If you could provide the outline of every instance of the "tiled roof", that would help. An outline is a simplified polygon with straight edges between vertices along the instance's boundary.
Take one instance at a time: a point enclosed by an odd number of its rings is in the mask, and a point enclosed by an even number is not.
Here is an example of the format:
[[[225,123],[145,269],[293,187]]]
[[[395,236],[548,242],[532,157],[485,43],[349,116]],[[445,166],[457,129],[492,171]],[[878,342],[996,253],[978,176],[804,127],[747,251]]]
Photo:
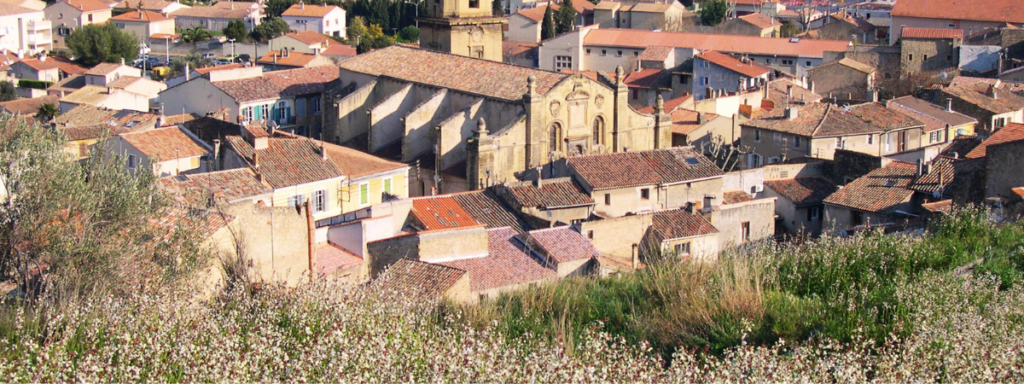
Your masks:
[[[793,134],[808,137],[820,137],[840,135],[852,135],[878,132],[882,130],[870,124],[839,107],[826,103],[810,103],[803,105],[797,106],[797,118],[790,120],[783,116],[784,105],[777,105],[770,115],[749,120],[741,125],[757,128]]]
[[[556,263],[564,263],[584,259],[592,258],[598,256],[599,252],[594,248],[593,244],[580,233],[568,226],[562,227],[534,230],[523,236],[523,240],[535,250],[539,247],[551,259]]]
[[[102,10],[107,10],[112,8],[104,2],[97,0],[62,0],[63,2],[68,4],[74,8],[79,10],[83,12],[90,12]]]
[[[43,60],[39,60],[38,58],[27,58],[20,61],[23,65],[29,66],[37,71],[40,71],[52,69],[56,69],[60,67],[59,63],[56,61],[47,59]]]
[[[511,204],[521,207],[542,208],[540,209],[571,206],[588,205],[594,204],[593,200],[581,191],[571,178],[543,180],[541,188],[537,188],[533,182],[525,182],[502,185],[497,188],[506,188],[512,199]]]
[[[140,11],[131,11],[111,18],[110,20],[136,22],[151,22],[169,19],[160,13],[144,9]]]
[[[910,189],[920,192],[928,193],[932,193],[937,191],[942,192],[954,181],[954,160],[944,157],[937,157],[930,165],[930,171],[925,173],[911,184]],[[942,181],[940,184],[940,174]]]
[[[760,13],[753,13],[743,16],[739,17],[738,19],[743,21],[756,27],[762,29],[767,29],[775,27],[781,25],[776,20],[770,17],[764,15]]]
[[[645,61],[663,61],[667,60],[674,50],[674,47],[660,46],[649,46],[640,54],[639,59]]]
[[[214,71],[231,69],[244,68],[244,66],[240,64],[236,63],[231,63],[229,64],[199,68],[193,70],[202,75],[207,74]]]
[[[916,177],[917,166],[911,163],[895,161],[885,166],[874,170],[850,183],[825,199],[825,203],[867,212],[886,214],[891,213],[900,204],[908,200],[914,192],[908,188]]]
[[[807,178],[782,179],[774,180],[765,180],[764,185],[798,206],[814,205],[821,204],[824,199],[836,191],[838,187],[823,178],[813,177]]]
[[[726,54],[719,52],[705,52],[697,55],[697,57],[704,59],[728,70],[750,77],[757,77],[769,73],[770,69],[751,63],[744,63]]]
[[[901,39],[963,39],[963,30],[959,29],[920,28],[910,27],[904,27],[902,30]]]
[[[322,56],[335,57],[352,57],[357,55],[357,51],[354,47],[344,44],[338,43],[334,43],[327,48],[320,52]]]
[[[961,86],[950,86],[942,89],[944,92],[954,96],[968,103],[991,112],[998,114],[1016,111],[1024,108],[1024,98],[998,88],[995,89],[997,98],[993,98],[987,95],[984,90],[980,90],[973,87]]]
[[[707,123],[718,117],[719,115],[707,112],[701,112],[685,109],[678,109],[671,113],[672,123],[672,132],[677,134],[688,135],[698,128],[703,125],[699,121],[698,116],[703,114],[704,122]]]
[[[162,161],[200,156],[206,154],[209,150],[187,134],[177,126],[136,132],[120,134],[121,138],[150,158]]]
[[[7,16],[21,14],[39,12],[36,10],[11,4],[4,3],[0,3],[0,16]]]
[[[259,181],[254,172],[247,168],[237,168],[226,170],[186,175],[169,176],[160,179],[159,185],[174,197],[179,203],[196,206],[205,206],[211,194],[216,200],[230,203],[240,200],[271,193],[271,189]]]
[[[632,6],[629,10],[633,12],[660,13],[664,13],[672,8],[671,4],[664,3],[648,2],[640,2]]]
[[[286,57],[281,51],[271,50],[258,60],[258,63],[265,64],[271,64],[285,66],[302,67],[308,64],[315,59],[318,55],[311,54],[307,53],[290,51]],[[275,61],[275,55],[277,56]]]
[[[742,190],[732,190],[728,191],[723,191],[723,195],[722,204],[736,204],[754,200],[748,193]]]
[[[517,232],[521,233],[526,231],[531,227],[504,204],[498,196],[490,189],[487,190],[475,191],[452,194],[451,196],[456,202],[479,222],[484,223],[487,228],[491,228],[510,227]]]
[[[116,135],[134,130],[153,122],[157,119],[157,115],[149,113],[127,110],[113,110],[86,105],[81,105],[55,118],[59,130],[71,141],[75,141],[101,138],[105,135]]]
[[[280,96],[290,96],[312,94],[318,94],[322,92],[326,84],[337,79],[339,75],[338,68],[331,66],[318,66],[316,67],[295,69],[291,70],[275,71],[263,74],[269,81],[281,88]]]
[[[17,99],[0,103],[0,109],[13,114],[19,114],[29,116],[35,115],[43,104],[51,104],[58,107],[58,97],[54,95],[49,95],[40,97]]]
[[[922,209],[931,212],[939,212],[948,213],[952,212],[953,205],[951,199],[942,200],[930,203],[925,203],[921,204]]]
[[[982,158],[987,156],[987,147],[993,145],[1022,140],[1024,140],[1024,124],[1014,123],[1010,123],[998,130],[987,139],[964,156],[971,159]]]
[[[311,4],[305,4],[300,2],[292,5],[282,13],[282,16],[299,17],[323,17],[332,11],[341,9],[340,7],[333,5],[324,6]]]
[[[397,291],[429,298],[441,298],[460,279],[468,272],[464,270],[446,266],[442,264],[435,264],[411,260],[403,258],[391,265],[375,282],[380,288],[389,291]]]
[[[892,9],[891,16],[935,19],[964,20],[1024,23],[1024,3],[1017,0],[991,0],[980,3],[974,0],[944,0],[939,7],[933,0],[899,0]]]
[[[986,86],[993,85],[1000,89],[1016,93],[1020,93],[1024,92],[1024,82],[1015,82],[1003,81],[999,79],[983,78],[964,76],[955,76],[949,86],[965,86],[976,87],[982,85]]]
[[[834,65],[842,65],[855,70],[868,74],[875,72],[875,69],[869,65],[861,63],[851,59],[847,58],[843,58],[843,59],[826,64],[807,69],[812,72]]]
[[[137,9],[141,4],[141,9],[145,10],[162,11],[175,2],[163,0],[125,0],[115,4],[113,8],[120,9]]]
[[[112,88],[119,89],[123,89],[142,79],[141,77],[131,76],[121,76],[121,77],[107,84],[107,86]]]
[[[686,101],[692,98],[692,95],[688,94],[685,94],[681,96],[673,99],[663,101],[663,106],[665,113],[671,113],[678,109],[678,107]],[[636,110],[640,113],[649,114],[653,114],[655,111],[655,106],[649,106]]]
[[[821,100],[823,97],[795,83],[789,79],[777,79],[768,83],[768,99],[773,102],[777,106],[785,107],[787,87],[792,85],[792,100],[796,100],[808,103],[815,103]],[[781,116],[783,108],[776,108]]]
[[[539,6],[533,8],[525,9],[518,12],[516,14],[524,17],[538,23],[542,22],[543,17],[545,12],[546,12],[547,6]],[[560,7],[556,4],[551,4],[553,15]]]
[[[330,39],[326,36],[316,32],[307,30],[303,31],[292,32],[285,35],[286,36],[294,39],[303,43],[311,45],[319,43],[330,43]]]
[[[241,4],[247,4],[240,2],[233,2],[237,5],[235,9],[229,9],[222,6],[212,6],[194,5],[190,8],[184,8],[171,12],[172,17],[192,17],[205,19],[209,18],[232,19],[240,19],[249,16],[252,10]],[[226,1],[221,1],[216,4],[230,3]]]
[[[77,75],[86,73],[88,69],[66,58],[57,56],[48,57],[48,61],[52,60],[57,63],[59,70],[69,75]]]
[[[197,235],[201,237],[209,237],[225,227],[238,218],[234,216],[206,210],[194,210],[171,206],[163,210],[149,220],[149,224],[161,230],[159,235],[151,241],[155,243],[166,241],[178,230],[184,230],[191,234]]]
[[[924,127],[923,123],[907,115],[888,108],[879,103],[872,102],[856,105],[850,107],[850,113],[860,118],[866,122],[886,132],[890,131],[914,127]]]
[[[315,268],[319,274],[329,275],[337,271],[341,271],[361,265],[363,261],[361,257],[342,248],[332,243],[323,243],[317,245],[315,251]]]
[[[641,48],[652,46],[668,46],[678,48],[690,48],[708,51],[716,51],[730,53],[742,53],[768,55],[812,57],[822,57],[825,51],[844,52],[851,42],[832,40],[802,39],[795,42],[785,38],[766,38],[751,36],[704,34],[680,32],[659,32],[629,29],[592,29],[584,38],[584,46],[607,46]]]
[[[211,82],[214,86],[220,89],[240,103],[261,100],[267,100],[276,99],[280,97],[281,88],[275,84],[266,76],[230,80]]]
[[[567,164],[574,169],[581,178],[594,189],[602,189],[673,183],[722,176],[723,172],[708,159],[691,147],[676,147],[675,148],[638,152],[631,152],[573,157],[567,158]]]
[[[938,105],[929,102],[912,96],[905,96],[887,101],[887,107],[894,110],[904,113],[926,124],[924,129],[929,132],[945,128],[946,124],[953,126],[957,126],[965,124],[976,123],[976,119],[954,111],[948,111]]]
[[[544,94],[569,75],[489,61],[435,52],[425,50],[396,45],[349,58],[338,64],[342,69],[377,76],[385,76],[405,81],[507,100],[519,100],[528,92],[527,80],[528,76],[535,76],[537,93]]]
[[[669,86],[665,80],[670,78],[670,76],[666,76],[668,71],[660,69],[648,68],[630,72],[624,77],[624,83],[630,88],[645,88],[652,89],[665,88]]]
[[[86,75],[93,75],[104,76],[120,68],[123,64],[115,63],[100,63],[85,72]]]
[[[844,13],[837,13],[830,15],[835,19],[844,22],[860,29],[864,31],[871,31],[878,28],[867,20],[860,18]]]
[[[542,266],[539,261],[530,256],[521,242],[515,237],[519,234],[510,228],[488,229],[488,256],[444,262],[439,264],[467,271],[470,275],[471,291],[478,291],[539,281],[556,278],[557,274],[554,270]]]
[[[963,158],[983,142],[977,135],[962,135],[954,137],[946,147],[940,152],[938,156],[954,158]]]
[[[414,199],[411,213],[422,226],[424,230],[429,231],[482,226],[475,218],[459,205],[457,201],[450,196],[440,196],[436,197],[426,197]]]
[[[696,215],[680,209],[655,212],[652,218],[652,229],[655,235],[659,237],[662,241],[666,240],[713,234],[719,232],[714,226],[700,215]]]

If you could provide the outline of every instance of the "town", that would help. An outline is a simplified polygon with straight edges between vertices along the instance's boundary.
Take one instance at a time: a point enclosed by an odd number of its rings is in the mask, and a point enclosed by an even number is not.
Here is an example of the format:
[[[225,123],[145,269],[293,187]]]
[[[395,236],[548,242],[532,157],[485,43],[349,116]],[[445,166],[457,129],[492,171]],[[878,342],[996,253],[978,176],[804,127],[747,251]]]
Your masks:
[[[0,0],[0,113],[62,136],[67,162],[86,162],[104,152],[117,157],[126,175],[154,174],[171,205],[153,225],[174,228],[181,219],[200,219],[202,243],[224,260],[241,261],[249,278],[292,286],[316,278],[362,285],[375,282],[420,291],[423,295],[472,304],[573,276],[601,277],[634,273],[660,257],[714,264],[720,253],[768,241],[791,242],[879,230],[889,234],[914,231],[960,207],[981,206],[1010,216],[1024,208],[1024,203],[1024,61],[1024,1],[914,0],[852,2],[747,0],[676,1],[672,0],[517,0],[385,1],[392,18],[371,17],[366,2],[243,1],[85,0]],[[202,273],[211,290],[226,278],[225,267],[214,262]],[[14,198],[5,188],[19,173],[0,169],[0,199]]]

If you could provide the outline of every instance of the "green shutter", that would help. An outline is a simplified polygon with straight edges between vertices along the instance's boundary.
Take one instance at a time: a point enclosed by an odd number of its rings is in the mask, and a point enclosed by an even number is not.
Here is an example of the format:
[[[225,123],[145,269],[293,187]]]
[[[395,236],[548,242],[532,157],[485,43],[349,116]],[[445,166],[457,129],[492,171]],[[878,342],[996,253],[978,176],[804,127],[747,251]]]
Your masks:
[[[384,190],[385,192],[390,194],[391,192],[391,180],[390,178],[384,180]]]
[[[361,184],[360,187],[360,204],[368,204],[369,195],[368,184]]]

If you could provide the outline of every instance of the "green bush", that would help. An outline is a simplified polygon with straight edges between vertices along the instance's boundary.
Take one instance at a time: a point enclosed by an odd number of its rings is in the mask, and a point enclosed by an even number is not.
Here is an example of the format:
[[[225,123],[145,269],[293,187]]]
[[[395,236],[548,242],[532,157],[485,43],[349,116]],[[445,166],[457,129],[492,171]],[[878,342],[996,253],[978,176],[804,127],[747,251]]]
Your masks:
[[[22,88],[28,88],[45,90],[46,89],[53,85],[53,82],[42,81],[29,79],[18,79],[18,86]]]

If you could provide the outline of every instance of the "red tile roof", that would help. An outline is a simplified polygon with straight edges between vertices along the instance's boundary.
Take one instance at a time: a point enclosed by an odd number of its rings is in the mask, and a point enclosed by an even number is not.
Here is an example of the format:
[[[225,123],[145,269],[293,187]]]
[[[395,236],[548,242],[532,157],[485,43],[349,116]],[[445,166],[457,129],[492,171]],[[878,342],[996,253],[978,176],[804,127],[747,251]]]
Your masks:
[[[908,201],[914,192],[909,187],[916,177],[917,168],[916,164],[895,161],[885,166],[874,170],[850,183],[825,199],[823,203],[850,208],[861,211],[885,214],[891,213],[898,205]]]
[[[764,15],[760,13],[754,13],[739,17],[738,19],[743,21],[756,27],[762,29],[767,29],[782,25],[781,23],[770,17]]]
[[[754,200],[746,191],[740,190],[733,190],[729,191],[724,191],[723,194],[722,204],[736,204]]]
[[[975,86],[951,86],[942,88],[943,92],[953,96],[963,101],[996,114],[1007,113],[1024,109],[1024,97],[1018,96],[1010,92],[997,88],[993,89],[996,93],[997,98],[993,98],[987,94],[984,85],[979,84]]]
[[[330,44],[331,39],[326,36],[321,34],[314,31],[307,30],[303,31],[292,32],[285,35],[303,43],[311,45],[319,43],[321,44],[325,43]]]
[[[516,14],[527,18],[537,23],[542,22],[545,11],[546,13],[547,6],[541,6],[522,10],[516,13]],[[559,9],[559,6],[556,4],[551,4],[552,11],[553,13]]]
[[[677,134],[688,135],[704,124],[699,122],[699,118],[703,118],[705,123],[709,122],[718,117],[719,115],[712,113],[704,112],[700,112],[684,109],[678,109],[671,113],[672,123],[672,132]]]
[[[572,157],[567,159],[567,163],[579,176],[582,180],[594,189],[603,189],[674,183],[722,176],[723,172],[708,159],[691,147],[677,147],[673,148],[639,152],[628,152],[609,154]]]
[[[639,88],[656,89],[665,88],[670,84],[666,84],[663,80],[669,78],[667,75],[668,71],[660,69],[648,68],[630,72],[624,77],[624,83],[630,88]]]
[[[169,18],[160,13],[147,10],[140,10],[142,11],[135,10],[110,18],[110,20],[136,22],[151,22],[165,20]]]
[[[837,186],[822,178],[813,177],[809,178],[780,179],[776,180],[765,180],[764,185],[798,206],[816,205],[821,204],[823,200],[837,190]]]
[[[938,157],[928,165],[929,170],[911,184],[910,189],[920,192],[929,193],[940,192],[944,193],[947,187],[951,185],[954,181],[955,174],[954,169],[954,160],[946,157]],[[942,182],[940,184],[940,174]]]
[[[112,8],[112,7],[101,1],[97,0],[62,0],[63,2],[68,4],[74,8],[79,10],[83,12],[90,12],[102,10],[108,10]]]
[[[878,28],[866,20],[861,18],[856,17],[845,13],[837,13],[829,16],[835,19],[844,22],[860,29],[864,31],[872,31]]]
[[[770,69],[751,63],[745,63],[730,56],[719,52],[710,51],[698,54],[697,57],[708,61],[728,70],[750,77],[757,77],[769,73]]]
[[[321,52],[321,56],[338,57],[344,57],[346,58],[356,56],[357,52],[356,48],[348,45],[339,43],[335,43],[330,46],[322,51]]]
[[[383,159],[357,150],[315,140],[303,138],[293,135],[277,132],[276,136],[269,138],[268,148],[257,150],[260,169],[267,182],[274,188],[280,188],[341,177],[352,179],[368,175],[405,169],[408,165]],[[239,136],[226,136],[227,145],[239,155],[243,161],[251,167],[253,163],[254,150],[251,144]],[[328,156],[325,161],[320,153],[321,144]]]
[[[149,113],[127,110],[113,110],[86,105],[81,105],[55,118],[58,128],[69,140],[74,141],[97,139],[109,135],[114,135],[131,131],[145,126],[152,127],[151,123],[155,123],[157,115]]]
[[[86,75],[91,75],[104,76],[111,73],[120,68],[123,64],[115,63],[100,63],[85,72]]]
[[[795,107],[797,112],[797,117],[791,120],[783,116],[784,106],[775,107],[769,115],[749,120],[741,124],[744,126],[792,134],[807,137],[822,137],[842,135],[854,135],[881,132],[880,128],[868,123],[842,108],[826,103],[811,103]]]
[[[687,94],[684,95],[676,98],[664,101],[663,104],[664,111],[667,113],[671,113],[678,109],[680,105],[684,103],[687,100],[691,99],[693,95]],[[649,114],[653,114],[655,111],[655,106],[649,106],[636,110],[640,113]]]
[[[325,84],[338,78],[338,70],[332,66],[316,66],[318,67],[302,68],[269,72],[262,76],[213,82],[212,84],[239,102],[245,102],[261,100],[270,100],[289,96],[322,92]]]
[[[545,94],[558,83],[570,75],[471,58],[396,45],[386,48],[380,49],[342,61],[339,65],[344,70],[376,76],[386,76],[405,81],[506,100],[520,100],[528,90],[527,78],[533,75],[536,79],[536,91],[540,94]]]
[[[1010,123],[995,132],[992,136],[985,140],[966,155],[968,159],[982,158],[987,156],[987,146],[1022,140],[1024,140],[1024,124],[1016,123]]]
[[[516,207],[524,207],[545,209],[552,208],[587,205],[591,205],[595,202],[587,195],[569,178],[543,179],[541,188],[537,188],[534,182],[523,182],[500,185],[495,188],[506,191],[510,199],[509,203]]]
[[[914,127],[924,127],[923,123],[907,115],[885,107],[879,103],[872,102],[856,105],[850,107],[850,113],[885,132]]]
[[[200,156],[208,153],[209,149],[175,126],[176,127],[159,128],[140,132],[124,133],[120,135],[122,139],[150,158],[162,161]]]
[[[966,124],[977,123],[975,119],[954,111],[948,111],[938,105],[929,102],[912,96],[907,96],[887,101],[887,107],[917,119],[925,124],[925,131],[929,132],[945,128],[947,123],[951,126],[957,126]]]
[[[439,264],[467,271],[470,275],[471,290],[475,292],[490,289],[542,281],[556,278],[557,274],[553,269],[546,268],[537,260],[530,256],[521,241],[515,237],[519,234],[510,228],[488,229],[488,256],[451,261]]]
[[[361,265],[363,261],[361,257],[342,248],[332,243],[324,243],[316,245],[315,254],[315,268],[319,274],[325,275],[329,275],[338,271],[343,271]]]
[[[645,61],[663,61],[667,60],[674,50],[674,47],[660,46],[649,46],[640,54],[639,59]]]
[[[302,67],[313,61],[318,55],[315,55],[307,53],[290,51],[286,57],[282,52],[275,50],[271,50],[258,60],[258,63],[263,64],[272,64],[281,66]]]
[[[908,39],[963,39],[963,30],[959,29],[920,28],[910,27],[906,27],[902,29],[901,38]]]
[[[658,32],[628,29],[592,29],[584,38],[584,46],[603,46],[641,48],[652,46],[666,46],[678,48],[691,48],[708,51],[716,51],[730,53],[742,53],[787,56],[822,57],[825,51],[843,52],[851,43],[847,41],[804,39],[794,42],[784,38],[766,38],[751,36],[723,35],[676,32]]]
[[[423,230],[430,231],[483,226],[483,224],[477,221],[450,196],[441,196],[439,197],[427,197],[414,199],[411,213],[423,228]]]
[[[842,65],[855,70],[868,74],[875,72],[875,69],[869,65],[858,62],[848,58],[843,58],[843,59],[829,63],[821,65],[808,69],[808,71],[813,72],[834,65]]]
[[[341,9],[340,7],[332,5],[325,6],[310,4],[305,4],[300,2],[292,5],[282,13],[282,16],[299,17],[323,17],[332,11]]]
[[[680,209],[670,210],[655,212],[652,218],[652,229],[655,235],[663,241],[667,240],[676,239],[713,234],[719,232],[713,225],[700,215],[696,215]]]
[[[172,196],[179,204],[197,206],[206,206],[210,195],[218,202],[232,203],[237,201],[271,193],[271,189],[259,181],[254,173],[247,167],[227,170],[186,175],[169,176],[160,179],[158,185]]]
[[[491,188],[487,190],[475,191],[453,194],[451,196],[456,202],[479,222],[484,223],[487,228],[491,228],[510,227],[517,232],[523,233],[531,227],[514,212],[501,201],[503,200],[495,194]]]
[[[554,228],[534,230],[523,236],[523,240],[535,250],[539,250],[557,264],[596,257],[600,254],[594,247],[592,243],[581,234],[570,227],[565,226]]]
[[[49,57],[48,60],[52,60],[56,62],[60,71],[61,71],[69,75],[78,75],[86,73],[88,69],[64,57],[55,56],[53,57]]]
[[[197,72],[202,75],[207,74],[214,71],[231,69],[244,68],[244,66],[238,63],[231,63],[229,64],[199,68],[193,69]]]
[[[47,104],[51,104],[54,106],[59,106],[59,98],[55,95],[48,95],[40,97],[16,99],[4,102],[0,102],[0,110],[2,110],[12,114],[19,114],[27,116],[34,116],[42,105]]]
[[[895,17],[907,17],[952,20],[967,20],[1001,22],[1024,23],[1024,2],[1017,0],[990,0],[980,3],[975,0],[943,0],[941,5],[932,0],[898,0],[892,10],[891,15]]]
[[[34,69],[37,71],[40,71],[52,69],[56,69],[60,68],[60,64],[57,61],[51,60],[48,58],[41,60],[34,58],[25,58],[19,62]]]
[[[1018,82],[1002,81],[998,79],[983,78],[964,76],[955,76],[949,86],[965,86],[976,87],[982,85],[986,86],[991,84],[1000,89],[1016,93],[1020,93],[1024,92],[1024,82]]]
[[[440,298],[458,282],[468,271],[439,264],[426,263],[403,258],[393,264],[373,283],[382,289],[388,291],[395,291],[417,296],[431,298]]]

